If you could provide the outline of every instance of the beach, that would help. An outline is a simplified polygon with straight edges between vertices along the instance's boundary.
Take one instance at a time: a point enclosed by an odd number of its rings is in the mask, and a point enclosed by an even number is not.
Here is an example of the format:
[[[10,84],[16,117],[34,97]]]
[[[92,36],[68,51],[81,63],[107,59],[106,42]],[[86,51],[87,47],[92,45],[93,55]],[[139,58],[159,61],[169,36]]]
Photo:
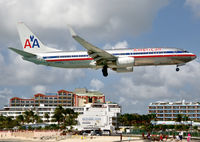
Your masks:
[[[0,142],[40,142],[52,142],[56,141],[65,142],[103,142],[120,142],[120,136],[90,136],[74,135],[70,135],[60,136],[60,131],[23,131],[13,132],[7,131],[4,131],[0,132]],[[126,141],[127,142],[131,141],[136,142],[145,142],[150,140],[143,140],[142,137],[138,136],[134,136],[128,137],[123,136],[122,139],[122,141]],[[171,142],[174,140],[169,139],[167,141]],[[194,140],[193,140],[190,142],[198,142]],[[186,142],[186,140],[181,141],[184,142]]]

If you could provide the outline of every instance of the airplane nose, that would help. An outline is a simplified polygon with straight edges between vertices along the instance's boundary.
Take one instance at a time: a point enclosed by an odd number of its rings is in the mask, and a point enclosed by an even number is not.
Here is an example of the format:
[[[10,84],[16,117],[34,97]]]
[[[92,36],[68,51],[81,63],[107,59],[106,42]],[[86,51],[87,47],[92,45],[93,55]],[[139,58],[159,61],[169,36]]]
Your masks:
[[[193,53],[192,60],[193,60],[197,58],[198,57],[194,54]]]

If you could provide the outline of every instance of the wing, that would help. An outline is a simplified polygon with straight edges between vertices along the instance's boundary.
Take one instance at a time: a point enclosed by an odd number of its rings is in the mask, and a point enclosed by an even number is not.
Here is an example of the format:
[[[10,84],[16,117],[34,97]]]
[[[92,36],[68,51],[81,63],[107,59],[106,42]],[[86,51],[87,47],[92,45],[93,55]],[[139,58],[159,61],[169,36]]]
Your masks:
[[[71,34],[73,38],[85,48],[87,49],[88,53],[88,55],[94,59],[96,61],[97,65],[107,65],[107,62],[110,61],[114,61],[118,58],[117,57],[107,52],[106,51],[99,48],[86,41],[82,38],[76,34],[70,26],[68,26]]]

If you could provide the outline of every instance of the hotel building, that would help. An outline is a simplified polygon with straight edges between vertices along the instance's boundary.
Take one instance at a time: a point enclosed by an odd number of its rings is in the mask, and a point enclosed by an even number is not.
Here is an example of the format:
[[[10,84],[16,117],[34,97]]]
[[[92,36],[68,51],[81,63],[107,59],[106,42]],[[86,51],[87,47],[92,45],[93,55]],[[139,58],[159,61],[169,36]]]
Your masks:
[[[200,120],[200,103],[198,102],[185,102],[185,100],[181,101],[173,102],[160,102],[150,103],[148,110],[149,114],[156,114],[157,119],[160,121],[168,121],[175,120],[178,114],[182,114],[189,117],[192,120]]]
[[[120,115],[121,111],[121,107],[117,104],[109,103],[105,103],[105,98],[104,94],[98,91],[89,91],[85,89],[81,88],[79,89],[75,89],[75,91],[74,92],[70,92],[65,90],[61,90],[57,92],[57,93],[53,95],[35,94],[33,98],[29,99],[25,99],[16,97],[10,99],[10,101],[9,106],[4,106],[4,110],[0,110],[0,115],[7,116],[9,116],[15,119],[18,115],[22,115],[26,111],[32,110],[35,114],[39,115],[44,122],[47,119],[44,117],[45,113],[48,113],[50,117],[49,121],[53,120],[54,111],[56,107],[60,105],[64,108],[70,108],[79,113],[79,115],[77,119],[79,124],[75,127],[80,130],[87,130],[97,128],[95,129],[108,130],[114,130],[118,125],[117,117]]]
[[[105,103],[105,98],[104,94],[98,91],[89,91],[84,88],[77,88],[79,89],[75,89],[74,93],[77,95],[74,95],[74,106],[84,106],[85,104],[92,103]]]
[[[92,103],[105,103],[105,98],[104,94],[98,91],[88,91],[87,89],[83,88],[78,88],[80,89],[75,89],[75,91],[74,92],[70,92],[65,90],[60,90],[56,93],[53,94],[55,95],[46,95],[38,93],[39,94],[35,94],[33,98],[27,99],[16,97],[10,99],[10,106],[24,106],[26,107],[31,106],[35,107],[36,106],[40,106],[40,104],[44,105],[45,106],[57,106],[59,105],[71,107],[74,106],[78,107],[80,106],[84,106],[85,104]]]

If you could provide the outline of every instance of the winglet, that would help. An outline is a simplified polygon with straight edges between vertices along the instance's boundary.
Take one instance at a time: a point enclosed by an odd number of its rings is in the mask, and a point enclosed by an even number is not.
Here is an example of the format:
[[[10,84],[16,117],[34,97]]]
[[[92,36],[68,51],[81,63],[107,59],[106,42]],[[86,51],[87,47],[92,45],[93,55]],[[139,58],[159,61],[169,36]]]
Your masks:
[[[78,36],[76,34],[70,25],[67,25],[69,29],[70,33],[72,36],[73,37],[74,36]]]

